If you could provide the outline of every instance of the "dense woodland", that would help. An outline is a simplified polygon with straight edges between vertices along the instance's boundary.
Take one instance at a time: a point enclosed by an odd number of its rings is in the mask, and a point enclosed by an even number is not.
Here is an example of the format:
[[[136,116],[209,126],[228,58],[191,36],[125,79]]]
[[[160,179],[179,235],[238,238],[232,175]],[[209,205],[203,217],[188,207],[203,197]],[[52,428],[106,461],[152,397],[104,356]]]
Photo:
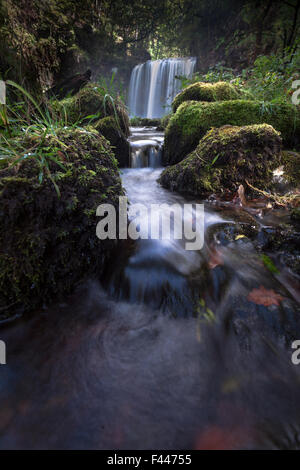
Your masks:
[[[119,67],[122,79],[127,80],[132,66],[145,60],[173,56],[192,55],[198,57],[198,69],[205,72],[211,66],[224,66],[240,71],[252,65],[259,56],[276,55],[275,71],[281,73],[293,62],[295,69],[300,65],[298,55],[300,18],[300,4],[299,0],[277,1],[195,0],[156,1],[152,0],[112,1],[88,0],[84,2],[68,0],[1,0],[0,21],[0,72],[2,77],[15,79],[19,83],[47,87],[55,80],[91,68],[96,76],[103,74],[109,75],[112,67]]]

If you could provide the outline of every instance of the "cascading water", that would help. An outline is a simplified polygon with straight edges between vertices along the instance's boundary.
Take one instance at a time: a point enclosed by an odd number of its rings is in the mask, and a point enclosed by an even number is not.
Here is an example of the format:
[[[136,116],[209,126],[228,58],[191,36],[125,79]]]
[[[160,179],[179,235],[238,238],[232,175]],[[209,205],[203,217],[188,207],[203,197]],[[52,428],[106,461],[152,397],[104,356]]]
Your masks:
[[[141,168],[146,167],[157,168],[161,166],[162,144],[163,144],[164,136],[163,132],[159,132],[154,128],[137,127],[139,128],[131,128],[131,136],[129,137],[130,149],[130,168]]]
[[[191,57],[189,58],[172,58],[147,62],[136,66],[133,70],[131,76],[129,90],[129,109],[132,116],[152,118],[159,118],[168,113],[172,102],[175,96],[180,90],[181,82],[177,77],[185,77],[189,78],[192,76],[196,62],[196,58]]]

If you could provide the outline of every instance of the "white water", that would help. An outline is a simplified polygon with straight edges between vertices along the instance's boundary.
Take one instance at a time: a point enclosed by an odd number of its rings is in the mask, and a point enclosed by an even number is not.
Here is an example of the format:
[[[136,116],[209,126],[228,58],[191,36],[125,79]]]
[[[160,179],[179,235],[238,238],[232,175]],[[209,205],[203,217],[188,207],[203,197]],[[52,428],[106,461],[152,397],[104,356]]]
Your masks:
[[[131,129],[131,135],[128,139],[131,147],[130,158],[130,168],[142,168],[147,167],[156,168],[161,167],[162,147],[164,137],[164,133],[156,130],[155,128],[136,127]]]
[[[128,103],[131,116],[136,116],[150,118],[159,118],[168,113],[173,99],[180,90],[181,81],[175,77],[185,77],[189,78],[192,76],[196,62],[196,58],[172,58],[147,62],[136,66],[133,70],[131,76],[129,90],[129,101]]]

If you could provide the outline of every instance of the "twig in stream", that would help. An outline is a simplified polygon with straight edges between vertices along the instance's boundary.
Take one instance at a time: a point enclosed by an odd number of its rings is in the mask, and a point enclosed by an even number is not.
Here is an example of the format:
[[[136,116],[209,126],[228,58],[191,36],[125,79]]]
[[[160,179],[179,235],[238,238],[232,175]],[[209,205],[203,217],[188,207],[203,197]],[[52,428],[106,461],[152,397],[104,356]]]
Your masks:
[[[281,196],[277,194],[268,193],[268,192],[259,189],[250,184],[247,180],[245,180],[247,184],[250,188],[266,197],[266,198],[271,199],[278,205],[284,207],[288,205],[290,205],[294,207],[298,206],[300,203],[300,192],[298,191],[292,194],[288,195]]]

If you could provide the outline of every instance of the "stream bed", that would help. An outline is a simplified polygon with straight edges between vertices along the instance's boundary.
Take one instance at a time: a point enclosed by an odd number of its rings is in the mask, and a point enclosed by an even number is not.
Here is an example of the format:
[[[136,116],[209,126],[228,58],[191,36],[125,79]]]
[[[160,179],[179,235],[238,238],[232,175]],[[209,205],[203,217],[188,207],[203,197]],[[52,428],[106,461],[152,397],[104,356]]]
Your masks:
[[[181,240],[156,240],[149,239],[125,242],[117,249],[102,281],[91,279],[81,284],[65,302],[45,308],[31,319],[10,324],[1,330],[1,337],[7,344],[7,365],[1,368],[0,397],[0,448],[57,449],[239,449],[300,448],[300,369],[291,362],[291,343],[300,337],[299,276],[282,263],[277,273],[268,269],[261,259],[269,237],[283,222],[286,215],[252,214],[237,206],[205,203],[205,237],[203,249],[198,251],[186,251]],[[135,129],[131,139],[133,148],[132,168],[121,171],[123,184],[131,203],[156,204],[180,204],[203,201],[187,201],[181,196],[164,189],[156,182],[162,170],[160,163],[163,135],[153,129]],[[184,216],[193,218],[192,210]]]

